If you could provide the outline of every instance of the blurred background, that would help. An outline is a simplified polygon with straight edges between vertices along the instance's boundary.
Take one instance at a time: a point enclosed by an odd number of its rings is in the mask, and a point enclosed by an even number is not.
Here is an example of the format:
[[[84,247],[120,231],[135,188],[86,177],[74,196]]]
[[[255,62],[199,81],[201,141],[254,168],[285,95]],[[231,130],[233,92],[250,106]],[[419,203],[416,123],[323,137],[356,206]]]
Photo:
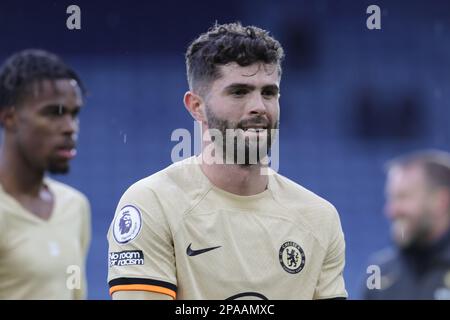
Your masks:
[[[450,4],[449,0],[387,1],[315,0],[139,1],[46,1],[2,0],[0,4],[0,57],[2,61],[13,52],[32,47],[45,49],[57,53],[78,71],[89,91],[81,117],[79,152],[69,175],[55,177],[77,188],[86,194],[91,202],[93,218],[93,236],[88,262],[89,299],[109,299],[107,283],[107,231],[120,197],[130,184],[171,164],[171,151],[175,143],[170,140],[173,129],[184,128],[193,131],[194,122],[183,106],[182,98],[187,88],[184,60],[184,53],[190,41],[216,23],[240,21],[245,25],[253,24],[269,30],[282,44],[286,52],[281,90],[280,173],[286,176],[332,202],[339,211],[347,243],[347,255],[345,277],[350,299],[358,299],[360,288],[365,280],[368,259],[372,253],[390,245],[389,226],[384,214],[384,163],[392,157],[421,148],[450,149]],[[81,30],[67,30],[66,25],[66,7],[76,3],[81,9]],[[366,9],[371,3],[381,7],[381,30],[368,30]]]

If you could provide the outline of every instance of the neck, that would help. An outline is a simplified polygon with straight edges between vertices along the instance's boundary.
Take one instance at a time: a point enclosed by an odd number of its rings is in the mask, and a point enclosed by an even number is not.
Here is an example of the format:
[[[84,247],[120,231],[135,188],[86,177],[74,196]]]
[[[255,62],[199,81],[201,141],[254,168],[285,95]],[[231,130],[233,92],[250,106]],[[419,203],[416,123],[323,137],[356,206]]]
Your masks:
[[[228,192],[239,195],[246,196],[254,195],[262,192],[267,189],[268,181],[268,176],[261,174],[261,165],[253,165],[247,166],[232,164],[217,164],[210,160],[206,154],[202,154],[201,168],[204,174],[205,174],[212,184],[221,189]]]
[[[440,240],[443,239],[446,233],[450,232],[450,218],[447,213],[447,218],[444,214],[440,217],[442,218],[434,217],[435,220],[432,229],[413,240],[412,242],[406,245],[403,249],[408,252],[412,252],[415,253],[419,250],[421,253],[425,250],[426,251],[440,243]]]
[[[38,196],[43,185],[44,171],[37,170],[21,156],[17,149],[18,148],[12,148],[4,138],[0,152],[0,182],[4,190],[10,194],[15,195],[23,195]]]

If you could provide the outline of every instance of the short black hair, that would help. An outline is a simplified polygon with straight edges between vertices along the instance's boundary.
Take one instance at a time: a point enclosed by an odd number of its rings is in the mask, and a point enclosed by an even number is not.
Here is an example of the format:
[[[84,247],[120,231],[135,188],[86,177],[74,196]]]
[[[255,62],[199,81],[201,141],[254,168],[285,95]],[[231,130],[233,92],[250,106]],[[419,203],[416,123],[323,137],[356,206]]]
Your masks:
[[[279,42],[270,35],[268,31],[262,29],[254,26],[242,26],[240,22],[226,24],[216,24],[205,33],[201,35],[190,44],[187,50],[185,58],[186,58],[187,75],[190,90],[199,90],[200,86],[204,86],[210,82],[220,77],[217,66],[226,64],[231,62],[235,62],[241,66],[247,66],[258,62],[262,62],[266,64],[277,64],[279,75],[281,75],[281,63],[284,57],[284,52]]]
[[[74,79],[78,84],[84,95],[85,89],[77,73],[63,62],[58,56],[45,50],[33,49],[27,49],[11,55],[0,68],[0,111],[4,108],[16,105],[25,97],[33,85],[45,80]]]
[[[400,167],[405,168],[414,165],[420,165],[424,170],[428,184],[432,187],[442,187],[447,188],[450,192],[450,153],[438,150],[421,150],[398,157],[388,162],[385,168],[390,169],[394,167]]]

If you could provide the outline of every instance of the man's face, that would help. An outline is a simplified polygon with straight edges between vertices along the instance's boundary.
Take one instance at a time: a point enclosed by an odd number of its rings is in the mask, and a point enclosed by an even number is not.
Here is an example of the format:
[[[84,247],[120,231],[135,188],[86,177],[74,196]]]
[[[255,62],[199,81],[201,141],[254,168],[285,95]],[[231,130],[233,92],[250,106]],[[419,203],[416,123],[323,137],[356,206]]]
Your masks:
[[[279,120],[279,89],[280,79],[277,66],[259,63],[244,67],[239,66],[236,62],[219,67],[221,77],[213,82],[205,98],[207,123],[208,129],[218,129],[225,138],[227,129],[243,129],[237,132],[238,137],[246,140],[245,150],[235,150],[235,152],[247,152],[250,140],[263,145],[269,150],[272,140],[270,129],[277,129]],[[226,141],[224,140],[222,145],[226,148]]]
[[[69,161],[76,155],[76,143],[79,126],[78,114],[83,102],[80,88],[75,80],[62,79],[53,81],[46,80],[36,84],[31,92],[16,109],[16,129],[15,133],[16,141],[20,153],[28,163],[37,170],[49,171],[53,173],[67,173],[69,169]]]
[[[412,165],[407,167],[394,167],[389,171],[386,189],[387,200],[386,207],[386,213],[392,224],[392,233],[394,241],[401,247],[405,248],[419,244],[423,244],[429,236],[433,225],[433,215],[431,202],[432,200],[431,191],[428,186],[423,168],[418,165]]]

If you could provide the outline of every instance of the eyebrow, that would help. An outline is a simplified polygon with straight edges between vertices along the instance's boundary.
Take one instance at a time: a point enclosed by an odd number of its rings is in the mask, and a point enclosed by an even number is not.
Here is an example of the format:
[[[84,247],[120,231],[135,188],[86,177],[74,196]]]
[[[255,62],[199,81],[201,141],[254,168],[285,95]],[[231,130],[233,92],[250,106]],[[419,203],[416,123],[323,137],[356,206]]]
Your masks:
[[[240,89],[246,89],[251,91],[255,89],[255,86],[243,83],[233,83],[224,88],[224,91],[228,92],[233,90]],[[269,85],[266,85],[262,87],[262,90],[266,90],[268,89],[272,90],[276,93],[280,92],[279,91],[279,87],[277,85],[273,84]]]
[[[69,109],[66,105],[62,104],[47,104],[49,105],[45,105],[42,109],[43,110],[60,109],[65,112],[65,111],[69,111]],[[79,110],[83,107],[81,106],[77,105],[73,108],[70,109],[73,109],[72,112],[80,111]]]

